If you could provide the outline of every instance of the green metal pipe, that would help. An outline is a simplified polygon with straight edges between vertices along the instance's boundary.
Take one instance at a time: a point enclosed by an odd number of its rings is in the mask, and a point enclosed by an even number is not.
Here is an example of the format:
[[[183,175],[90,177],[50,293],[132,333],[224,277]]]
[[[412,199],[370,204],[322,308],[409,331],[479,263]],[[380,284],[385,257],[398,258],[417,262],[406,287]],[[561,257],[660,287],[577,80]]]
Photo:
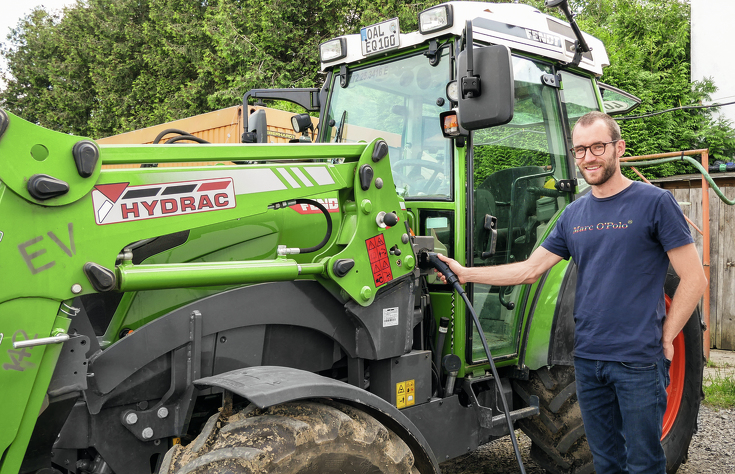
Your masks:
[[[199,263],[138,265],[124,264],[116,267],[116,275],[120,291],[133,291],[163,289],[229,285],[275,281],[287,281],[296,279],[301,276],[326,274],[325,264],[319,263],[305,263],[300,264],[293,260],[287,259],[278,260]]]
[[[360,143],[358,144],[201,144],[192,145],[188,144],[166,145],[100,145],[102,163],[106,165],[140,163],[195,162],[220,161],[242,161],[253,160],[258,161],[282,159],[294,159],[301,160],[344,158],[348,161],[357,160],[368,144]]]
[[[677,156],[677,157],[657,159],[653,160],[621,162],[621,165],[626,167],[656,165],[674,161],[686,161],[698,169],[715,193],[722,201],[728,205],[735,205],[735,200],[728,199],[717,185],[704,167],[697,161],[687,156]]]

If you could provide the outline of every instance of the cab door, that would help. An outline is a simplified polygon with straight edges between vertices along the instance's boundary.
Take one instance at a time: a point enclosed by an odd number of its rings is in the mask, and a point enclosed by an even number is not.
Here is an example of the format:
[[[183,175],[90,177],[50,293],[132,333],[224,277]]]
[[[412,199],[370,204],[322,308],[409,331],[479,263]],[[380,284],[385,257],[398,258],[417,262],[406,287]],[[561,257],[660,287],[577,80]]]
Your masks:
[[[557,182],[570,178],[558,79],[552,65],[515,55],[513,61],[516,100],[513,120],[508,124],[473,132],[468,163],[471,168],[471,183],[468,187],[468,200],[473,204],[468,208],[467,228],[471,235],[471,249],[468,253],[468,264],[476,267],[500,265],[526,260],[545,236],[549,225],[570,200],[570,194],[557,190]],[[472,302],[494,357],[514,357],[517,351],[524,305],[529,289],[527,285],[504,287],[476,284],[470,286]],[[486,359],[476,328],[469,330],[468,362],[476,363]]]

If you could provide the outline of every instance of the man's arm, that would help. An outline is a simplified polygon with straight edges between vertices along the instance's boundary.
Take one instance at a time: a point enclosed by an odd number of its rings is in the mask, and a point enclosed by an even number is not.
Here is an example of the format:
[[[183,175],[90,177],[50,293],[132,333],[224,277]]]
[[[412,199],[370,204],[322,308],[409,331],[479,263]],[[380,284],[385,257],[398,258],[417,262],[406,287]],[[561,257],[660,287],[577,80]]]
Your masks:
[[[670,261],[674,269],[681,279],[671,303],[663,328],[663,344],[664,354],[667,359],[672,360],[674,354],[673,341],[687,322],[708,285],[698,253],[693,243],[672,249],[667,252]]]
[[[454,260],[442,255],[438,255],[457,276],[461,284],[470,282],[501,286],[509,286],[534,283],[540,276],[563,258],[549,251],[543,247],[539,246],[528,259],[522,262],[496,266],[470,267],[464,267]],[[446,282],[444,276],[439,274],[443,281]]]

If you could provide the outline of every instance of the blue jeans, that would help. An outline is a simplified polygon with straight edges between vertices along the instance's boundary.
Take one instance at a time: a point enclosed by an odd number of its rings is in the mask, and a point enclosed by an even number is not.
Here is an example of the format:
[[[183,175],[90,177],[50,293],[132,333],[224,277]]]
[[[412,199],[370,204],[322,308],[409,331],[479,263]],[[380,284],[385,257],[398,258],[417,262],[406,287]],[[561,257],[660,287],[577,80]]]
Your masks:
[[[575,357],[576,390],[589,446],[592,452],[596,474],[644,474],[666,474],[666,459],[661,443],[663,417],[667,403],[666,387],[670,384],[668,371],[670,362],[663,357],[655,363],[627,363],[591,360]]]

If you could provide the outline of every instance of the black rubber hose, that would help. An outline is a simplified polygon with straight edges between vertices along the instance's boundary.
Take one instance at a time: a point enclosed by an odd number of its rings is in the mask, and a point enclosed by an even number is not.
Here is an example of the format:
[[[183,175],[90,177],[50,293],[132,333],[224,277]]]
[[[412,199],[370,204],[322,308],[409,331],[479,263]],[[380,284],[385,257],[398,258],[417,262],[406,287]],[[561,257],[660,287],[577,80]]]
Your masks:
[[[320,203],[314,200],[308,199],[298,199],[294,200],[296,204],[308,204],[318,208],[322,212],[326,218],[327,224],[327,229],[326,234],[322,241],[315,246],[306,248],[298,248],[300,254],[307,253],[311,253],[321,249],[329,240],[331,236],[332,232],[332,220],[328,210]]]
[[[424,324],[422,337],[425,345],[428,347],[432,354],[437,354],[437,350],[434,343],[434,336],[436,329],[436,325],[433,313],[432,305],[428,304],[426,307],[426,312],[424,318]],[[432,396],[434,397],[438,396],[441,384],[440,370],[439,365],[435,360],[436,356],[432,361]],[[421,278],[422,294],[428,295],[429,293],[428,285],[425,279]],[[407,234],[411,232],[406,222],[407,230]],[[436,379],[436,385],[433,385],[434,379]]]
[[[429,263],[445,276],[446,280],[450,283],[465,302],[480,336],[486,355],[490,364],[492,373],[496,383],[502,403],[505,417],[508,424],[509,431],[521,474],[525,474],[525,470],[523,464],[506,399],[503,393],[503,388],[489,348],[477,315],[472,305],[454,273],[450,270],[447,264],[438,258],[436,253],[428,252],[427,255]]]
[[[165,144],[170,144],[181,141],[188,140],[196,142],[202,144],[207,144],[211,143],[201,138],[191,135],[184,135],[180,136],[172,137],[165,142]]]
[[[441,356],[443,349],[448,329],[449,322],[450,322],[449,318],[443,317],[440,320],[439,331],[436,350],[434,352],[434,359],[433,363],[437,368],[439,375],[439,382],[438,387],[437,394],[441,394],[442,390],[441,383]]]
[[[171,128],[173,129],[168,129],[164,130],[158,134],[152,143],[154,144],[158,144],[162,138],[166,135],[170,134],[187,135],[191,135],[190,133],[179,129],[175,129]]]

